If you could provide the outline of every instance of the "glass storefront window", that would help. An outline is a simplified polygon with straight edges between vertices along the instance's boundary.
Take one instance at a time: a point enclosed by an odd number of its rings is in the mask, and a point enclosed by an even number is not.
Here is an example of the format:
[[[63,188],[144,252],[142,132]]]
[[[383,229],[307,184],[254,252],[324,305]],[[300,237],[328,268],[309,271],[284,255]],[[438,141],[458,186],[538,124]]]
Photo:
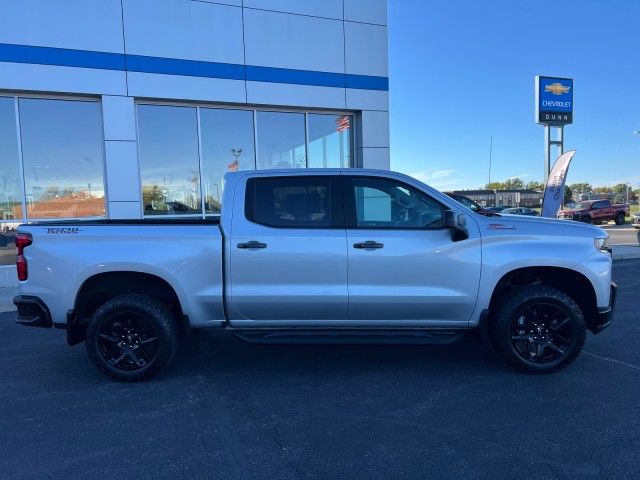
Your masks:
[[[21,144],[28,219],[93,217],[105,215],[105,200],[103,166],[103,142],[100,107],[98,102],[19,98],[19,107]]]
[[[22,190],[20,185],[19,164],[19,155],[16,126],[15,109],[15,102],[13,98],[4,97],[0,97],[0,222],[15,220],[19,222],[22,220]]]
[[[200,179],[198,143],[197,113],[195,107],[187,107],[144,105],[138,105],[139,154],[144,210],[144,215],[168,215],[201,214]]]
[[[220,214],[224,177],[226,172],[255,169],[254,127],[253,122],[253,111],[205,108],[200,108],[200,122],[203,177],[202,189],[205,202],[205,213]]]
[[[353,124],[351,115],[308,114],[308,154],[309,158],[308,167],[313,168],[342,168],[351,166],[352,148],[352,129]]]
[[[258,169],[291,168],[306,168],[305,114],[299,113],[257,111],[257,144],[258,160],[257,165]]]

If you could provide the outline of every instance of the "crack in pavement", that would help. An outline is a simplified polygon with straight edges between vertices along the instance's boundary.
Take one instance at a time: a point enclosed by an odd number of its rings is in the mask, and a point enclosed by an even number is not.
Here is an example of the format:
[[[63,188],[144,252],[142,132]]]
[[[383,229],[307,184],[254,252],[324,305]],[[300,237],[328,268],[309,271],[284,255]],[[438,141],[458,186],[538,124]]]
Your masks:
[[[589,356],[606,361],[612,363],[618,364],[624,366],[637,370],[640,370],[640,365],[637,365],[618,360],[613,358],[600,356],[584,350],[583,353]]]

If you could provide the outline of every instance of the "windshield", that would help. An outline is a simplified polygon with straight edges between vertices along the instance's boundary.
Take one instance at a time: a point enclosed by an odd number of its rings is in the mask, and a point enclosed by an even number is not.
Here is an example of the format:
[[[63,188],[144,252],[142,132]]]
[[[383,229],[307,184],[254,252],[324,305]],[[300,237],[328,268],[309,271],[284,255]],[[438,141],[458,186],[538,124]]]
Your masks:
[[[590,209],[592,204],[592,202],[591,202],[585,201],[587,202],[580,202],[574,205],[573,209]]]
[[[479,205],[467,197],[456,195],[455,196],[451,195],[451,197],[459,203],[475,212],[477,212],[481,209],[480,205]]]

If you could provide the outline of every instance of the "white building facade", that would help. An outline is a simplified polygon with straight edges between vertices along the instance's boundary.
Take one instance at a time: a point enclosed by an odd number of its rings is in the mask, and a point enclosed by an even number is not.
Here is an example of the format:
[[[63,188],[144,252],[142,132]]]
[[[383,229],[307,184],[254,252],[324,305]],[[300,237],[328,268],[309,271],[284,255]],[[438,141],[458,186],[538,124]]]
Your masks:
[[[234,170],[291,167],[389,167],[387,27],[386,0],[25,0],[4,3],[0,17],[0,221],[5,234],[15,223],[55,218],[88,218],[135,219],[160,215],[171,217],[214,215],[219,212],[224,173]]]

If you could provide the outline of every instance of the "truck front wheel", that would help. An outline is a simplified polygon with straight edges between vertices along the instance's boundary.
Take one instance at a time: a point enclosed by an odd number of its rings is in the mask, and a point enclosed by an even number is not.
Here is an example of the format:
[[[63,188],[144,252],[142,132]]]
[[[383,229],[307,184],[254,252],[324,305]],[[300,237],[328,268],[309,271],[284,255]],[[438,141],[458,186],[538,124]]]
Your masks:
[[[174,316],[164,304],[151,296],[136,294],[126,294],[112,298],[99,307],[92,316],[88,325],[86,339],[86,346],[89,357],[99,370],[108,376],[121,381],[133,381],[147,379],[167,365],[175,354],[178,344],[178,333]]]
[[[623,212],[620,212],[616,215],[615,220],[615,224],[618,225],[623,225],[625,222],[625,216]]]
[[[586,335],[586,325],[581,309],[568,295],[556,289],[543,285],[533,285],[514,288],[499,298],[492,316],[491,331],[492,342],[497,352],[510,366],[519,371],[527,373],[549,373],[562,369],[574,361],[584,346]]]

